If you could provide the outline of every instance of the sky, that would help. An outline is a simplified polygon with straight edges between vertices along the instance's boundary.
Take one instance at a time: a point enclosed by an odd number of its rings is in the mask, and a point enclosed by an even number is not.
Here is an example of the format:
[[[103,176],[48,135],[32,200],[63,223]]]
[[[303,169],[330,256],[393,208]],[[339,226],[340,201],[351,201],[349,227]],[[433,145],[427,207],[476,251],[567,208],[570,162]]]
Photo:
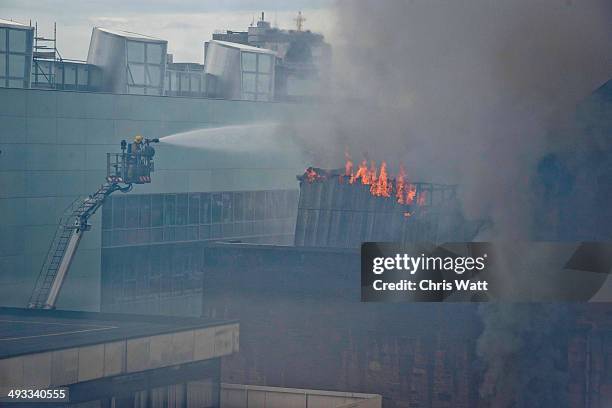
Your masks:
[[[325,34],[329,39],[334,36],[334,15],[332,9],[332,0],[230,0],[221,1],[201,0],[184,0],[178,1],[155,0],[0,0],[0,17],[25,23],[38,23],[40,36],[53,36],[53,23],[57,22],[58,48],[62,58],[86,60],[92,28],[96,26],[131,31],[168,40],[168,51],[173,54],[175,62],[203,62],[203,43],[211,38],[213,32],[220,30],[246,30],[252,21],[257,19],[262,11],[266,12],[266,19],[280,28],[294,28],[297,12],[301,11],[306,19],[304,28]]]

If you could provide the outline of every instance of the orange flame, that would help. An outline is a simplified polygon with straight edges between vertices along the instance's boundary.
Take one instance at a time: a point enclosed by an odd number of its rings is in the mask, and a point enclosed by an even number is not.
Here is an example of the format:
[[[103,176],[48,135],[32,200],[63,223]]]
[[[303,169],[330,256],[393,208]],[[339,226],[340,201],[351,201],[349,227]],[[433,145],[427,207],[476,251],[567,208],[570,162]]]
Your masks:
[[[370,184],[368,176],[367,162],[364,159],[360,164],[358,168],[357,173],[353,175],[352,174],[349,181],[352,185],[355,181],[361,180],[361,183],[366,185]]]
[[[426,193],[425,191],[421,191],[419,195],[417,200],[417,204],[420,206],[424,206],[426,203]]]
[[[345,175],[348,176],[352,176],[353,168],[353,163],[349,153],[347,152],[349,151],[345,151],[345,156],[346,160],[345,167]]]
[[[404,196],[405,192],[405,170],[403,166],[400,166],[400,170],[396,178],[396,195],[397,202],[401,204],[405,204],[405,200]]]
[[[372,184],[370,188],[371,193],[376,196],[381,196],[388,197],[390,196],[389,189],[388,180],[387,167],[386,162],[382,162],[380,170],[380,175],[376,179],[376,169],[374,165],[373,171],[374,177],[373,175],[373,180]]]
[[[308,182],[312,183],[316,181],[319,177],[315,170],[313,168],[309,168],[307,169],[306,170],[306,175]]]
[[[413,204],[415,198],[417,193],[417,189],[415,185],[413,184],[409,184],[408,187],[406,194],[405,204]]]
[[[376,183],[377,179],[377,169],[376,165],[374,161],[371,161],[370,165],[370,169],[368,171],[369,184]]]
[[[393,197],[399,204],[424,206],[427,205],[427,196],[425,191],[420,191],[416,185],[408,182],[406,176],[406,171],[404,166],[400,166],[398,174],[393,178],[388,171],[387,163],[384,160],[378,168],[375,162],[371,160],[369,168],[367,160],[363,160],[355,167],[352,159],[348,151],[345,151],[345,159],[344,174],[338,174],[338,182],[342,184],[346,181],[351,184],[356,183],[369,186],[369,191],[373,196],[382,197]],[[314,168],[310,167],[305,172],[305,178],[311,183],[327,178],[324,175],[318,174]],[[404,216],[409,217],[415,213],[411,210],[411,212],[405,211]]]

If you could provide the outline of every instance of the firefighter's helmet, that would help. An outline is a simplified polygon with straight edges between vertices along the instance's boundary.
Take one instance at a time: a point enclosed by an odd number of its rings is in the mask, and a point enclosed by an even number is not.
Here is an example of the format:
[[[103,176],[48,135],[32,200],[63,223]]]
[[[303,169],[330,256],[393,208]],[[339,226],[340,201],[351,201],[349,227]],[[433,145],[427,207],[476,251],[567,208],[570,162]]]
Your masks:
[[[134,141],[134,142],[138,144],[142,142],[143,141],[143,137],[144,136],[139,135],[135,136]]]

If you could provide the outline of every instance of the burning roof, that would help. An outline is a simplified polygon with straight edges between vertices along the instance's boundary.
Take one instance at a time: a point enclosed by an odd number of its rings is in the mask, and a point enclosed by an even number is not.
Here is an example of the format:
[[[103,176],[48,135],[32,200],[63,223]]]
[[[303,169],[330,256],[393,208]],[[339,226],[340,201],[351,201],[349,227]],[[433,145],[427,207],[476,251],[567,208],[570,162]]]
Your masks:
[[[467,221],[462,215],[456,195],[456,186],[450,185],[408,181],[402,168],[396,176],[390,175],[384,162],[379,166],[363,161],[356,167],[348,159],[344,168],[330,170],[310,167],[297,177],[300,182],[300,195],[294,245],[304,246],[357,248],[364,242],[378,241],[395,242],[430,242],[469,241],[475,236],[483,222]]]
[[[348,160],[344,169],[329,170],[311,167],[307,168],[303,175],[297,177],[299,181],[313,183],[336,179],[339,184],[343,184],[359,186],[367,186],[366,190],[374,197],[380,197],[396,201],[397,204],[404,205],[406,210],[404,215],[409,217],[412,213],[407,210],[428,206],[432,204],[429,194],[434,190],[445,193],[445,199],[455,195],[455,186],[449,185],[437,185],[430,183],[409,182],[406,178],[406,172],[402,166],[398,175],[394,177],[389,175],[386,163],[382,162],[381,166],[377,167],[374,161],[368,165],[364,159],[354,170],[352,161]]]

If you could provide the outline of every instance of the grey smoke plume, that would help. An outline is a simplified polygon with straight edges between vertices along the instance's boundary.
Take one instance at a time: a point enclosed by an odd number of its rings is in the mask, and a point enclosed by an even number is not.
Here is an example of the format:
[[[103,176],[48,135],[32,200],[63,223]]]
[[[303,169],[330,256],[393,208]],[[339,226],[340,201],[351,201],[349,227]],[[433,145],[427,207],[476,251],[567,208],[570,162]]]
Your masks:
[[[484,324],[484,330],[477,344],[478,355],[488,364],[480,388],[480,396],[485,406],[504,408],[508,407],[561,408],[568,406],[567,396],[568,370],[567,354],[568,332],[569,327],[575,317],[572,308],[566,305],[529,303],[521,304],[493,303],[481,306],[479,310]]]
[[[318,140],[318,165],[337,166],[347,146],[357,160],[363,152],[375,160],[387,160],[393,166],[404,163],[413,179],[460,183],[465,210],[472,216],[491,216],[495,222],[494,236],[518,237],[529,229],[530,194],[529,179],[538,159],[559,142],[547,138],[548,124],[552,117],[560,115],[610,77],[612,70],[609,45],[612,39],[612,3],[605,1],[514,0],[510,1],[471,0],[467,1],[341,0],[336,3],[338,25],[334,51],[334,81],[336,97],[307,132],[323,135]]]
[[[538,159],[562,146],[566,148],[583,143],[565,134],[563,141],[551,125],[568,115],[577,103],[612,76],[612,61],[610,49],[612,42],[612,2],[605,0],[497,0],[444,1],[440,0],[341,0],[337,2],[338,30],[334,58],[336,99],[307,131],[324,136],[312,147],[321,166],[337,166],[345,147],[355,156],[363,152],[375,160],[386,159],[392,167],[404,162],[411,179],[459,183],[464,208],[470,217],[489,217],[495,222],[491,235],[482,239],[528,239],[533,220],[533,195],[531,182]],[[486,366],[481,393],[494,407],[563,407],[567,381],[560,334],[571,319],[560,305],[487,305],[481,309],[485,329],[478,343],[478,351]]]

